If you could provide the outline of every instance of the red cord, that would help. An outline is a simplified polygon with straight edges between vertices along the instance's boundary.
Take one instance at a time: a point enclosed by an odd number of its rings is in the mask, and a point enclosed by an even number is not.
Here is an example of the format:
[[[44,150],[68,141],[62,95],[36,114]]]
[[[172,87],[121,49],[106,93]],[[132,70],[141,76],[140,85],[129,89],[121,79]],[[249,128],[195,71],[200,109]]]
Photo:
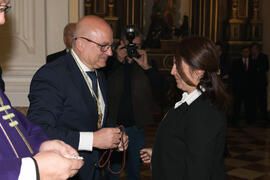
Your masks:
[[[124,141],[123,137],[125,130],[124,126],[122,125],[119,126],[119,127],[121,131],[121,137],[123,152],[123,156],[122,165],[120,170],[116,172],[112,171],[110,164],[110,159],[111,155],[114,150],[113,149],[107,150],[102,154],[98,162],[98,166],[101,168],[103,168],[107,163],[108,165],[108,170],[113,174],[120,174],[124,168],[125,167],[126,159],[126,150],[124,148]],[[109,150],[109,153],[107,157],[107,158],[103,164],[100,163],[102,163],[105,156],[108,152]]]

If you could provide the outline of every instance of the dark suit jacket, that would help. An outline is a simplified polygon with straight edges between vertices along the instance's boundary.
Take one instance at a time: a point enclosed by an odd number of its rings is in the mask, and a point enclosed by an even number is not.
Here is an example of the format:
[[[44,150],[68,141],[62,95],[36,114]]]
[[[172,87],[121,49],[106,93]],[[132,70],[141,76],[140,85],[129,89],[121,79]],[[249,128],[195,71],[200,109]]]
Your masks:
[[[45,65],[38,70],[34,76],[31,83],[29,97],[30,105],[27,116],[29,120],[38,124],[39,124],[50,139],[58,139],[62,140],[76,149],[78,149],[79,141],[79,131],[92,132],[97,131],[97,124],[98,116],[96,104],[80,71],[75,61],[70,53],[65,54],[67,55],[61,57],[56,61]],[[92,152],[84,151],[79,154],[84,157],[84,167],[79,172],[78,174],[83,177],[77,179],[95,179],[93,178],[95,171],[95,165],[99,157],[99,153],[95,148]],[[104,78],[102,73],[98,72],[98,78],[104,101],[107,104]],[[104,119],[106,120],[107,108],[105,106],[105,115]],[[107,124],[105,120],[103,124]]]
[[[66,53],[67,55],[66,49],[62,50],[64,51],[61,51],[51,54],[46,57],[46,63],[52,62],[60,57],[65,55]]]
[[[211,105],[205,95],[200,95],[193,103],[188,106],[186,103],[175,109],[171,109],[163,119],[157,132],[152,157],[152,179],[156,180],[226,180],[223,155],[225,143],[226,129],[226,119],[225,114],[221,112]]]
[[[262,53],[259,53],[255,60],[256,76],[255,86],[259,87],[256,89],[264,88],[266,87],[268,82],[267,77],[267,72],[269,71],[269,67],[268,56]]]
[[[249,94],[254,92],[255,70],[255,65],[253,60],[249,56],[248,63],[248,69],[246,70],[244,66],[244,64],[242,58],[241,58],[234,60],[232,68],[232,72],[233,88],[233,92],[236,94],[242,93],[246,93]]]

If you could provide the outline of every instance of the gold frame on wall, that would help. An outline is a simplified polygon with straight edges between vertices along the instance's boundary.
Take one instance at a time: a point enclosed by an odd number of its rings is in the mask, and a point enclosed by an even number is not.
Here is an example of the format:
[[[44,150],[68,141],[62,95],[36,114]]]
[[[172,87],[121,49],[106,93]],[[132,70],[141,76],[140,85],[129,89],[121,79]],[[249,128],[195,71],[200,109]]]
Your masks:
[[[218,28],[218,21],[219,9],[218,11],[219,4],[219,0],[210,0],[210,5],[209,3],[208,5],[206,0],[201,0],[198,2],[199,6],[199,9],[197,9],[199,13],[199,16],[195,17],[194,16],[194,7],[195,9],[197,8],[193,6],[193,1],[191,0],[190,3],[189,25],[189,31],[194,33],[196,33],[191,35],[207,36],[212,40],[216,42],[217,40],[218,32],[217,34]],[[194,30],[196,22],[198,22],[198,32],[196,32],[195,28]],[[207,10],[208,12],[210,8],[210,12],[208,16],[207,14]],[[208,35],[207,33],[208,31]]]
[[[106,0],[103,0],[103,4],[103,11],[98,12],[97,9],[97,3],[98,5],[97,1],[97,0],[95,0],[94,1],[94,13],[97,15],[106,15]],[[99,1],[102,1],[102,0],[98,0]]]
[[[249,6],[249,0],[238,0],[238,17],[241,18],[248,18]],[[245,2],[245,8],[244,12],[245,10],[245,15],[242,16],[242,15],[241,11],[243,7],[242,8],[242,3],[241,5],[240,1]]]

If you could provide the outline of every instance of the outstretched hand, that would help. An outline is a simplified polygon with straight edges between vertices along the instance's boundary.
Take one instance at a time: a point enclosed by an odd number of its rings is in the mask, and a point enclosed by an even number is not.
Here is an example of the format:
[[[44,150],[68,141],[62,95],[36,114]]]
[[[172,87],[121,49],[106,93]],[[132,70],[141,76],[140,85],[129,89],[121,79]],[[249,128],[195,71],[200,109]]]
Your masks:
[[[37,154],[33,157],[37,162],[40,176],[40,180],[65,180],[69,178],[74,176],[83,165],[85,163],[81,160],[69,159],[53,151],[42,151]]]
[[[53,151],[65,157],[75,156],[79,156],[78,152],[72,147],[64,142],[60,140],[49,140],[44,142],[43,142],[40,147],[39,152],[49,151]]]
[[[149,163],[151,162],[152,152],[152,148],[143,148],[145,149],[141,149],[140,154],[141,158],[143,162],[148,164]]]

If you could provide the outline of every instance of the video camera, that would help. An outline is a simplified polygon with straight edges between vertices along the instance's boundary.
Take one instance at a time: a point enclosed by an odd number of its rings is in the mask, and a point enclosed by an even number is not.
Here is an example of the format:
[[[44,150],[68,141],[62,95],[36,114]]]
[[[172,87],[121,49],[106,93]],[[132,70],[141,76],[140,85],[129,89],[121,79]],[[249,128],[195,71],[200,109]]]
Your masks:
[[[127,25],[126,32],[126,38],[128,41],[128,45],[127,45],[123,47],[127,49],[127,54],[129,58],[134,58],[132,57],[139,58],[142,56],[138,53],[137,49],[138,47],[137,45],[133,43],[133,41],[135,37],[135,27],[133,25],[129,25],[128,27]]]

